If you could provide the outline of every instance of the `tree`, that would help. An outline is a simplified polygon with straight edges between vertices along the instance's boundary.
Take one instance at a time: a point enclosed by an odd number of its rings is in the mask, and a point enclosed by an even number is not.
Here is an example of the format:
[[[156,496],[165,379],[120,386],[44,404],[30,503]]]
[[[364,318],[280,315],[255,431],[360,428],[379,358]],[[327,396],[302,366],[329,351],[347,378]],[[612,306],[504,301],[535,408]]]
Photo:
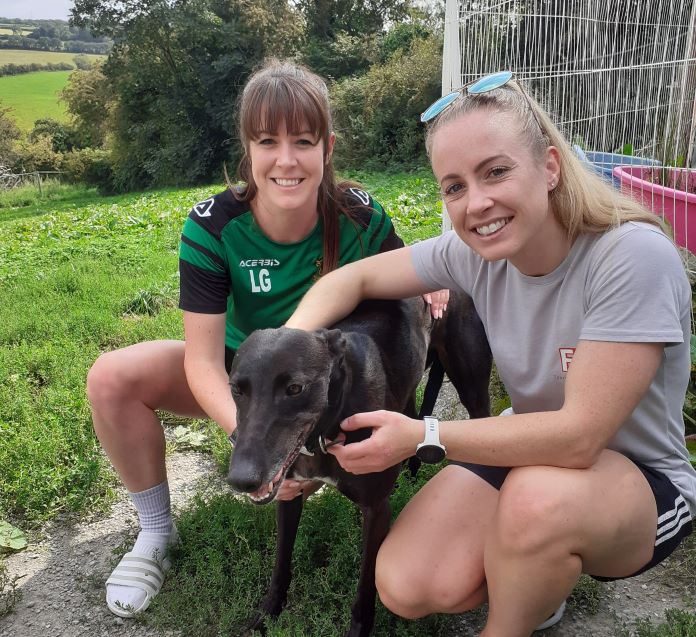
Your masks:
[[[426,39],[416,38],[408,51],[397,51],[383,64],[375,64],[363,76],[346,78],[333,86],[331,91],[336,131],[339,138],[336,157],[341,165],[404,165],[422,163],[425,159],[423,130],[419,117],[420,113],[440,95],[440,86],[442,55],[442,43],[439,37],[432,35]]]
[[[21,132],[11,115],[12,109],[8,107],[3,107],[0,102],[0,166],[5,166],[9,167],[14,165],[17,155],[15,149],[15,142],[21,138]]]
[[[83,146],[102,147],[105,143],[110,123],[110,114],[114,106],[115,96],[110,83],[103,71],[103,65],[98,63],[86,70],[77,70],[70,74],[67,84],[61,93],[61,99],[66,102],[68,112],[72,115],[75,128]]]
[[[365,71],[373,63],[379,59],[379,47],[375,45],[389,23],[397,22],[408,18],[412,8],[410,0],[298,0],[297,5],[305,18],[307,43],[303,53],[304,61],[317,72],[330,79],[337,79]]]
[[[235,161],[235,105],[239,91],[252,69],[268,55],[283,57],[294,54],[302,40],[302,18],[287,0],[75,0],[72,22],[78,26],[91,26],[96,34],[114,37],[115,45],[103,73],[114,94],[112,127],[116,186],[125,190],[171,183],[196,183],[221,175],[223,161]]]
[[[50,139],[53,151],[59,153],[65,153],[81,147],[80,141],[77,131],[70,126],[56,120],[49,118],[35,120],[34,126],[28,136],[28,140],[33,143],[37,141],[41,138],[46,137]]]

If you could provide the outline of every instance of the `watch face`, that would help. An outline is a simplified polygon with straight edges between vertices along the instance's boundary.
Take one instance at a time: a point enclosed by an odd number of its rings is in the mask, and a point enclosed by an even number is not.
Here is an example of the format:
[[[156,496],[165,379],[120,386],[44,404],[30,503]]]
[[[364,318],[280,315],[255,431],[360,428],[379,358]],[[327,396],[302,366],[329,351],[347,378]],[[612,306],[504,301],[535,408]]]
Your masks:
[[[442,446],[436,445],[420,445],[416,452],[416,456],[423,462],[427,464],[436,464],[442,461],[445,457],[445,450]]]

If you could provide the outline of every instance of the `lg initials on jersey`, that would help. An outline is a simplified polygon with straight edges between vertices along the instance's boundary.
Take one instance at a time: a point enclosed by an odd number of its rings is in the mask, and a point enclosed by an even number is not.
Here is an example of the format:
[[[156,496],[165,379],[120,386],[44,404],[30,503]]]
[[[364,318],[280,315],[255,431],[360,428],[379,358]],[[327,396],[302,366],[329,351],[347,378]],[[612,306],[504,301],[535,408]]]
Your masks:
[[[254,293],[265,292],[269,292],[272,286],[269,271],[266,269],[262,269],[258,271],[258,283],[255,278],[255,274],[254,270],[249,270],[251,286],[251,291]]]

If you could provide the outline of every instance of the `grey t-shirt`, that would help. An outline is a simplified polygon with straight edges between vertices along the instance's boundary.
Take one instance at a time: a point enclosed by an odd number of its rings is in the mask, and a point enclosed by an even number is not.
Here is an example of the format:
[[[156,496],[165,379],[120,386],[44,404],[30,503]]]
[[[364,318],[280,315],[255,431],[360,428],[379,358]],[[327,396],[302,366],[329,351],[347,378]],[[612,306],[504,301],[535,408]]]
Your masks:
[[[515,413],[558,410],[563,405],[566,374],[579,340],[666,343],[660,367],[643,399],[607,446],[667,475],[689,503],[692,515],[696,515],[696,471],[690,465],[684,442],[683,403],[690,372],[690,329],[691,289],[675,245],[657,228],[645,223],[628,222],[601,235],[580,234],[565,260],[551,274],[535,277],[524,275],[506,260],[486,262],[452,232],[412,246],[413,261],[417,274],[431,289],[459,289],[471,295],[485,327],[498,372],[510,396]]]

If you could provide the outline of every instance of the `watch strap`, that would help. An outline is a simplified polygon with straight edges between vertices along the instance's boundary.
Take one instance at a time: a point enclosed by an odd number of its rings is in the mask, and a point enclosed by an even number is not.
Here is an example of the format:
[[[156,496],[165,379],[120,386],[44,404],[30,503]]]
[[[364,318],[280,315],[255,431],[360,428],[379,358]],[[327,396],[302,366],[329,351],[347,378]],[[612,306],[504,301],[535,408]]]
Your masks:
[[[441,446],[439,435],[439,423],[438,419],[432,416],[424,416],[425,430],[425,436],[422,444],[427,445],[434,445]]]

